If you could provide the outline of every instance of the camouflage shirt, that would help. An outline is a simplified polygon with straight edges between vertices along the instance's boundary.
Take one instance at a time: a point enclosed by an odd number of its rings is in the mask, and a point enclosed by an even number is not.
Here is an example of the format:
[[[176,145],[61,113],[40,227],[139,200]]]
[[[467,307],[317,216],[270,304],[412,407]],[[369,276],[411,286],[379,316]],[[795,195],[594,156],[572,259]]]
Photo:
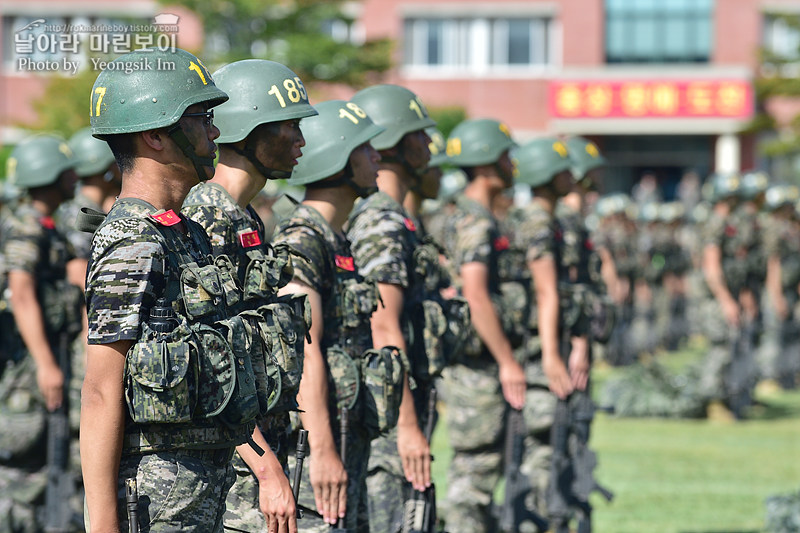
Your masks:
[[[121,340],[136,340],[139,335],[141,322],[147,318],[156,298],[165,294],[168,257],[157,228],[145,219],[157,210],[148,204],[123,198],[116,202],[109,213],[109,218],[118,218],[105,224],[95,232],[87,274],[86,295],[89,328],[88,339],[89,344],[106,344]],[[170,229],[199,266],[207,264],[210,250],[206,241],[205,249],[199,248],[197,240],[175,229]],[[184,218],[186,225],[196,224]],[[199,233],[206,234],[200,228]]]
[[[329,347],[343,343],[342,310],[338,308],[337,292],[343,280],[360,278],[350,250],[350,244],[344,236],[334,231],[318,211],[311,207],[300,203],[290,215],[277,224],[273,240],[276,245],[284,243],[289,245],[300,254],[293,262],[295,279],[309,286],[321,296],[323,307],[323,336],[321,349],[323,354]],[[358,357],[366,350],[372,347],[370,324],[367,319],[358,327],[347,331],[347,349],[352,357]]]
[[[777,257],[781,264],[781,282],[783,289],[796,294],[797,286],[800,281],[800,224],[796,219],[789,220],[782,218],[773,217],[769,224],[769,231],[764,231],[764,252],[767,257]]]
[[[562,236],[560,225],[556,219],[536,202],[532,201],[524,207],[514,211],[515,229],[513,236],[513,242],[515,247],[526,251],[526,259],[528,263],[541,259],[552,257],[558,266],[560,263]]]
[[[92,234],[76,229],[76,221],[81,208],[86,207],[90,208],[96,211],[102,211],[101,206],[79,193],[74,198],[61,204],[54,215],[56,226],[60,232],[64,235],[72,246],[74,250],[76,257],[88,260],[90,256]]]

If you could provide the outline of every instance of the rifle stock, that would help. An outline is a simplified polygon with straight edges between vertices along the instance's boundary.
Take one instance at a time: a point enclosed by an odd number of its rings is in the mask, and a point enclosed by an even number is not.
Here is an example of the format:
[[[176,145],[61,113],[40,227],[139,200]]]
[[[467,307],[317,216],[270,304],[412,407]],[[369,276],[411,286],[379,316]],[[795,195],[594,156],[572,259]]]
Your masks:
[[[292,489],[296,506],[298,501],[304,461],[307,452],[308,442],[307,444],[308,430],[300,429],[298,433],[298,439],[296,447],[296,462],[294,476],[294,483]],[[296,512],[297,518],[303,518],[304,514],[303,510],[298,505]]]

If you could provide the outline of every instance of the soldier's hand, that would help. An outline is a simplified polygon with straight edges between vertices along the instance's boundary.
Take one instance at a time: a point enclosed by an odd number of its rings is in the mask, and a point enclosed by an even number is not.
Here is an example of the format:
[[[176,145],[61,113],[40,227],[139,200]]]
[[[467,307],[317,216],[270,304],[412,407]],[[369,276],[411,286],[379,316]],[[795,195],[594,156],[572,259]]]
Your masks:
[[[518,410],[522,409],[524,405],[526,388],[526,380],[524,371],[522,367],[517,361],[512,359],[512,360],[501,365],[499,369],[499,377],[504,397],[511,407]]]
[[[431,483],[431,462],[430,447],[423,433],[416,424],[398,425],[397,448],[402,461],[405,477],[417,491],[424,491]]]
[[[566,399],[573,390],[572,382],[569,374],[563,362],[558,354],[549,357],[543,356],[542,364],[544,372],[548,379],[549,390],[554,393],[560,399]]]
[[[581,341],[573,340],[573,347],[569,359],[569,370],[572,386],[577,390],[585,390],[588,383],[590,368],[590,362],[588,352],[588,343],[585,338]]]
[[[39,365],[37,368],[37,384],[43,396],[48,410],[52,411],[60,407],[63,401],[64,375],[58,366],[54,364],[48,365]]]
[[[731,326],[735,327],[739,327],[740,317],[740,309],[738,304],[734,300],[730,299],[731,300],[723,300],[722,305],[722,309],[726,320]]]
[[[785,320],[788,315],[788,306],[786,298],[781,294],[779,297],[775,298],[774,305],[775,311],[777,315],[781,320]]]
[[[259,502],[260,510],[264,514],[268,528],[268,533],[297,533],[296,512],[294,497],[287,478],[283,473],[267,476],[269,477],[259,479]]]
[[[313,450],[309,458],[309,475],[314,494],[317,511],[322,515],[325,522],[334,526],[339,517],[344,517],[346,512],[347,488],[348,476],[339,456],[334,449],[328,450]]]

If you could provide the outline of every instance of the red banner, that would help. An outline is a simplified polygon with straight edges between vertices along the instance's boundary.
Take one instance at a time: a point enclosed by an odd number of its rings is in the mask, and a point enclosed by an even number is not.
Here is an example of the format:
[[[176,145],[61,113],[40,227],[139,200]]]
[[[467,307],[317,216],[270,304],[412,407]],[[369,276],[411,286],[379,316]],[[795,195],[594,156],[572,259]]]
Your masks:
[[[753,89],[749,81],[741,80],[596,80],[592,81],[552,81],[549,86],[549,109],[551,117],[560,118],[732,118],[747,119],[753,116]]]

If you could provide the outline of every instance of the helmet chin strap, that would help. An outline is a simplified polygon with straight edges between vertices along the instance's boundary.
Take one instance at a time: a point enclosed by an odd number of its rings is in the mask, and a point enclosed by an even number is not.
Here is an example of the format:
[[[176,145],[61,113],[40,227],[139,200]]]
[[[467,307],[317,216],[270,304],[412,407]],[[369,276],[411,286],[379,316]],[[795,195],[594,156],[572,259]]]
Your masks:
[[[193,165],[200,181],[207,181],[209,178],[206,173],[204,167],[208,166],[213,168],[213,163],[214,159],[211,157],[202,157],[197,155],[193,146],[178,122],[166,129],[167,133],[178,146],[185,155],[189,158]]]
[[[243,149],[239,148],[232,144],[229,144],[230,148],[236,153],[245,157],[265,179],[287,179],[291,177],[292,171],[284,171],[267,167],[258,159],[254,148],[251,143],[252,138],[248,137],[245,143],[245,147]]]
[[[314,188],[331,188],[343,185],[347,185],[360,197],[365,198],[377,192],[378,190],[377,186],[373,187],[363,187],[355,183],[353,180],[354,175],[349,160],[342,171],[344,171],[343,175],[337,178],[315,183],[313,184]]]

